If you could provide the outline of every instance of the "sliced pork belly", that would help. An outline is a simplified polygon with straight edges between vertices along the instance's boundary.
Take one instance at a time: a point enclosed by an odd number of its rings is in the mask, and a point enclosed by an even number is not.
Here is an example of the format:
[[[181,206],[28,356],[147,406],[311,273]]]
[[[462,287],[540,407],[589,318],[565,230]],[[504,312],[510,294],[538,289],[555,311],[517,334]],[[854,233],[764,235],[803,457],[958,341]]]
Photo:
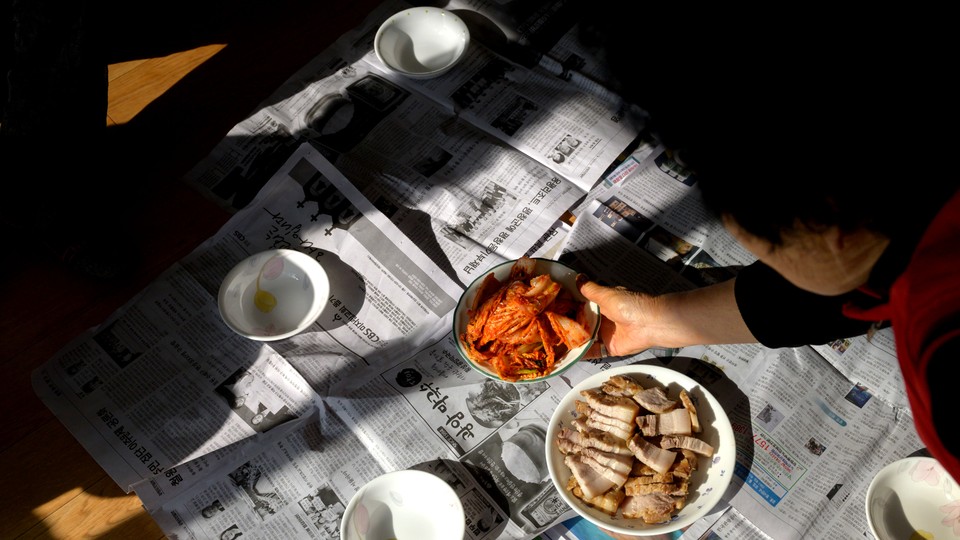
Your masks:
[[[697,438],[689,436],[663,436],[660,441],[660,447],[667,449],[680,448],[688,450],[704,456],[711,457],[714,452],[714,448],[707,443]]]
[[[695,405],[686,390],[681,389],[679,396],[684,407],[689,413],[692,429],[694,433],[699,433],[701,429]]]
[[[657,447],[649,442],[639,435],[636,435],[628,441],[627,445],[639,460],[657,472],[662,473],[668,472],[676,459],[677,453]]]
[[[580,416],[571,421],[571,425],[581,431],[597,431],[605,433],[613,438],[625,441],[629,439],[629,435],[625,436],[626,431],[611,425],[605,424],[591,419],[587,416]]]
[[[604,423],[587,416],[580,416],[571,422],[577,429],[586,430],[596,430],[604,432],[614,437],[624,441],[628,440],[633,435],[633,428],[627,429],[613,425]]]
[[[578,444],[567,438],[561,437],[559,433],[556,442],[557,446],[559,450],[562,454],[576,454],[581,452],[585,448]]]
[[[572,474],[576,479],[578,484],[586,497],[591,499],[600,496],[607,491],[615,486],[614,482],[606,478],[594,470],[594,468],[584,462],[579,454],[568,454],[564,460],[565,464],[571,469]]]
[[[561,428],[558,433],[558,438],[566,439],[579,446],[593,448],[606,452],[632,456],[632,452],[627,446],[625,441],[617,438],[607,433],[592,429],[579,430],[566,428]]]
[[[635,459],[633,455],[625,455],[601,451],[595,448],[583,448],[581,455],[592,458],[604,466],[613,469],[626,475],[631,473]]]
[[[622,503],[621,508],[622,514],[625,518],[632,519],[641,519],[648,524],[654,524],[668,522],[671,518],[676,506],[674,498],[668,495],[660,493],[653,493],[644,495],[630,496],[626,497]]]
[[[659,387],[651,387],[640,392],[632,396],[632,399],[649,411],[655,413],[663,413],[671,410],[676,407],[677,401],[669,399],[664,389]]]
[[[591,407],[606,416],[619,419],[632,424],[639,411],[639,405],[629,397],[609,395],[597,388],[581,391],[580,393]]]
[[[628,481],[625,485],[636,484],[663,483],[673,483],[675,479],[673,472],[658,473],[646,466],[646,471],[650,474],[644,474],[636,469],[631,470],[631,475]]]
[[[613,395],[630,397],[643,390],[642,386],[631,378],[627,376],[620,375],[616,375],[610,377],[601,387],[602,391],[608,394]]]
[[[577,482],[575,477],[571,476],[567,484],[566,489],[582,500],[588,505],[596,508],[612,516],[616,516],[620,504],[624,498],[626,493],[621,489],[613,489],[609,490],[599,497],[587,498]]]
[[[593,408],[586,402],[577,400],[575,404],[576,411],[581,414],[598,423],[614,427],[619,431],[625,431],[632,433],[636,425],[634,422],[627,422],[621,419],[608,416]],[[629,438],[629,436],[623,438]]]
[[[632,477],[623,485],[626,496],[642,495],[653,493],[661,493],[677,497],[686,497],[689,493],[687,481],[680,481],[676,483],[644,483],[634,482]]]
[[[580,461],[593,468],[595,472],[614,483],[617,488],[621,488],[626,482],[628,478],[628,473],[612,468],[601,462],[595,458],[585,454],[580,454]]]
[[[644,436],[652,437],[658,435],[692,435],[692,426],[690,420],[690,416],[686,409],[678,408],[662,414],[640,415],[636,418],[636,423]]]

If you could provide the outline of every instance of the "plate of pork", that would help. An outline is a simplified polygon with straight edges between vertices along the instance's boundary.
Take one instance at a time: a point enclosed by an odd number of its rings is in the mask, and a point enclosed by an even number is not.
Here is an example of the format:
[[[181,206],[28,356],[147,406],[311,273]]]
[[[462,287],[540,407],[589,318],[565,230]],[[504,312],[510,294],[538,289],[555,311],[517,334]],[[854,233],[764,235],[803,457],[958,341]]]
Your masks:
[[[564,501],[582,516],[603,529],[627,535],[645,536],[663,534],[685,528],[712,511],[726,491],[734,472],[736,446],[732,426],[720,403],[702,385],[682,373],[655,365],[635,364],[612,368],[589,377],[570,390],[557,406],[547,431],[545,452],[551,479]]]

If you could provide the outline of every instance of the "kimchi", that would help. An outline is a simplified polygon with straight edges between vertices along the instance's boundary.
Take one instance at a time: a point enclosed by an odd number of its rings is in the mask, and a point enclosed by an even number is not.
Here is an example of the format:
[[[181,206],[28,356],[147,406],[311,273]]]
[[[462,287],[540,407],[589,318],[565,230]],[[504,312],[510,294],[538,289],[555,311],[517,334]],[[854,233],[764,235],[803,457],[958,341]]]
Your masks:
[[[534,275],[536,260],[523,256],[515,262],[506,280],[502,282],[491,273],[484,278],[467,313],[468,321],[465,331],[458,336],[463,349],[471,361],[489,368],[503,380],[514,381],[539,378],[549,374],[567,352],[587,342],[591,336],[584,313],[585,303],[574,298],[573,294],[546,274]]]

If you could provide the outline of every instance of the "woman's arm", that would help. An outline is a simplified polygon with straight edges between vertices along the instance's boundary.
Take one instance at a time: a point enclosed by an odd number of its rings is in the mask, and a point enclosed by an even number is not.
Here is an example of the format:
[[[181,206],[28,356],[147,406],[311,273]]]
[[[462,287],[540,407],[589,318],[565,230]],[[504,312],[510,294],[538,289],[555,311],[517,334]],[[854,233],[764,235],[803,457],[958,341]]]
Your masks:
[[[582,274],[578,279],[578,286],[582,294],[599,305],[602,317],[600,337],[610,356],[631,355],[652,347],[674,348],[694,345],[744,343],[758,342],[745,323],[739,311],[734,293],[735,278],[703,288],[654,296],[618,287],[606,287],[590,281]],[[599,344],[595,344],[587,354],[588,358],[600,357]]]

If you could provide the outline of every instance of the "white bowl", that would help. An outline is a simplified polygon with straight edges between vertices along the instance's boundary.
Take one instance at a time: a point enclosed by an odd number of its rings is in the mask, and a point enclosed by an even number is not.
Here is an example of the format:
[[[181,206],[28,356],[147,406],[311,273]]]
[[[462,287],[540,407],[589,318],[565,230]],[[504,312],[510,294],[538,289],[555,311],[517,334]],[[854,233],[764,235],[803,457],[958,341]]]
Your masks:
[[[725,412],[715,397],[694,380],[674,370],[652,365],[636,364],[608,369],[589,377],[570,390],[557,406],[547,430],[545,449],[549,473],[554,485],[565,502],[584,518],[604,529],[625,535],[646,536],[670,533],[688,526],[709,513],[720,501],[734,474],[736,444],[731,424]],[[645,388],[657,385],[663,387],[671,398],[676,398],[680,389],[685,389],[695,402],[702,432],[694,435],[716,449],[710,459],[701,457],[699,466],[690,479],[690,489],[686,504],[669,522],[661,524],[647,524],[641,519],[628,519],[621,516],[614,517],[588,506],[565,488],[572,474],[555,442],[561,428],[575,429],[571,423],[576,417],[575,402],[582,399],[580,391],[600,386],[613,375],[631,375]]]
[[[316,259],[298,251],[286,249],[273,249],[257,253],[248,257],[235,266],[224,279],[219,290],[218,303],[220,314],[227,326],[237,333],[253,340],[268,341],[283,339],[295,335],[313,324],[322,311],[329,292],[328,278],[323,268]]]
[[[577,270],[555,260],[534,258],[535,264],[534,275],[550,274],[551,278],[573,294],[574,298],[586,304],[585,312],[587,320],[587,324],[591,337],[587,342],[576,348],[570,350],[555,362],[554,369],[542,377],[510,381],[521,384],[538,382],[557,375],[568,369],[584,356],[597,337],[601,320],[599,307],[582,296],[576,285]],[[469,322],[469,310],[486,276],[492,273],[501,282],[507,279],[516,260],[511,260],[497,266],[474,280],[463,293],[455,309],[453,325],[454,339],[459,353],[470,366],[484,375],[498,381],[504,381],[491,367],[471,360],[465,351],[459,337],[466,329]]]
[[[465,527],[465,516],[461,502],[456,492],[441,478],[423,471],[409,469],[384,474],[365,484],[351,499],[344,512],[341,523],[341,540],[364,540],[398,538],[415,538],[419,540],[443,540],[463,538]]]
[[[435,77],[445,73],[460,61],[470,43],[470,33],[463,20],[450,11],[434,7],[416,7],[401,11],[388,18],[379,28],[374,38],[374,49],[377,57],[385,65],[396,72],[412,78],[423,79]]]
[[[889,464],[879,471],[868,487],[865,504],[869,528],[877,540],[888,540],[912,538],[958,538],[955,521],[947,521],[948,517],[956,515],[960,498],[960,488],[936,459],[928,457],[909,457]]]

